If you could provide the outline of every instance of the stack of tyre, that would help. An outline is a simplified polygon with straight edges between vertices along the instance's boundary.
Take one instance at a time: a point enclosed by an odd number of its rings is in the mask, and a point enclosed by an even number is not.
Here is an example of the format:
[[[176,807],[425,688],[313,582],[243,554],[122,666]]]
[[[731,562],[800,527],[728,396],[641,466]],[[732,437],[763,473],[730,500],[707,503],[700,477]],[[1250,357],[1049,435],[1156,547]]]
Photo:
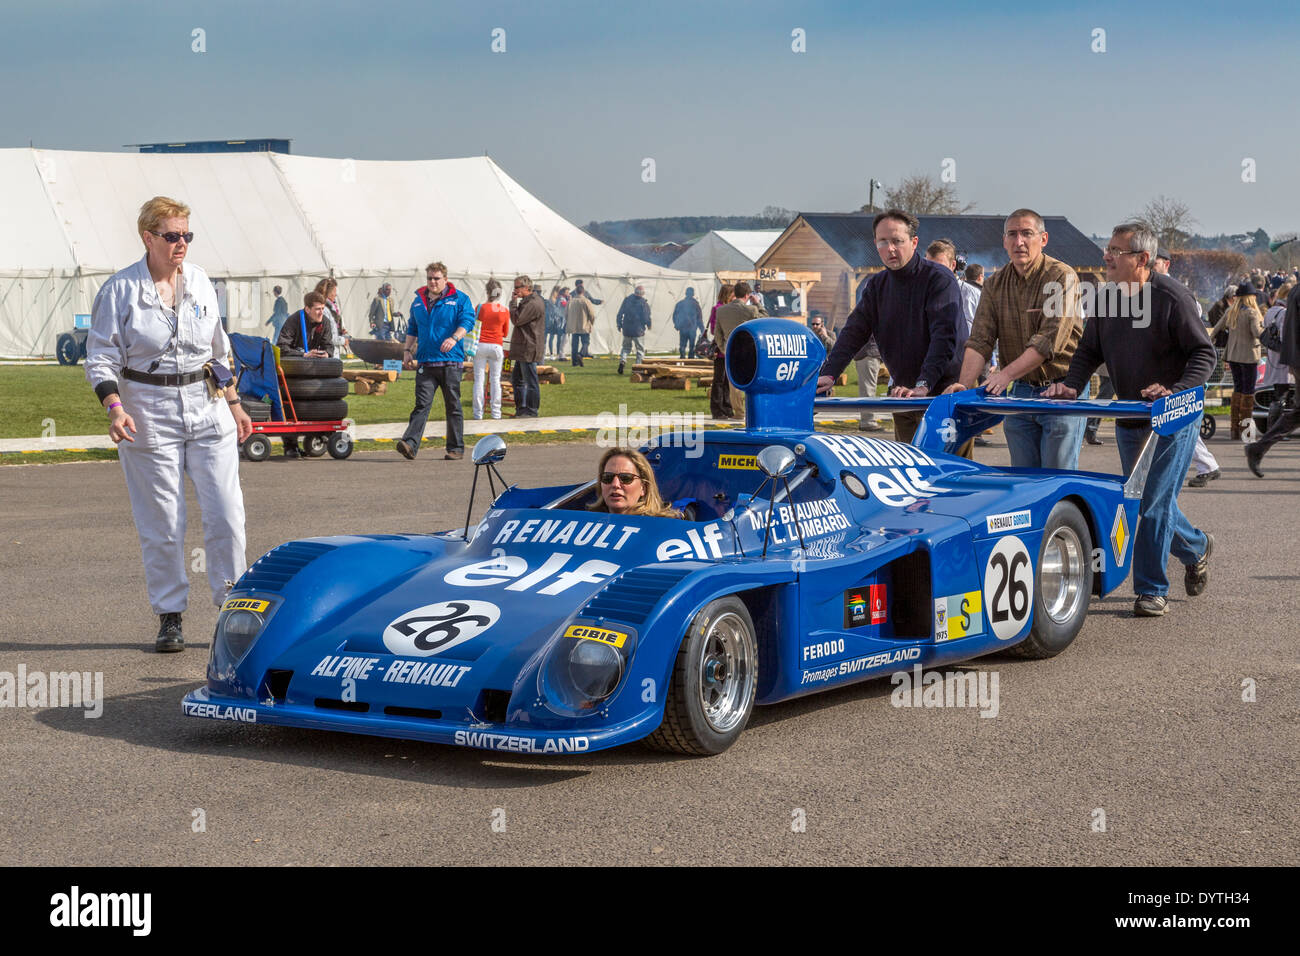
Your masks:
[[[303,421],[336,421],[347,417],[348,405],[344,399],[349,390],[349,382],[342,377],[343,363],[339,358],[294,356],[282,356],[280,362],[288,389],[283,406],[285,417]],[[346,432],[301,436],[302,452],[310,457],[321,457],[328,451],[333,458],[346,458],[352,451],[352,442]],[[243,407],[253,422],[271,421],[272,405],[246,396],[240,396]],[[270,443],[264,436],[254,435],[248,441],[261,440],[255,447],[245,447],[245,456],[253,460],[262,460],[270,454]]]

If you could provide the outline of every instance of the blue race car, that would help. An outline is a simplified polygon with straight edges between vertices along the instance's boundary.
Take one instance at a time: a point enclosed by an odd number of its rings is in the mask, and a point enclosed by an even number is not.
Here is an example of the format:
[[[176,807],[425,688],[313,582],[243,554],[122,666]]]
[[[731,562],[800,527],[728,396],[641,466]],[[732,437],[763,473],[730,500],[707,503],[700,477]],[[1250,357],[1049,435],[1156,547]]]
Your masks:
[[[889,401],[890,408],[928,408],[914,444],[813,430],[814,391],[825,350],[803,326],[784,320],[752,320],[728,342],[727,373],[747,397],[748,428],[704,433],[700,444],[663,439],[646,449],[665,499],[683,509],[686,520],[591,512],[596,483],[503,491],[477,525],[437,534],[362,534],[289,541],[251,565],[220,610],[205,685],[184,697],[189,716],[345,731],[520,753],[582,753],[636,741],[683,754],[718,754],[738,739],[756,704],[769,704],[910,668],[962,661],[1003,649],[1039,659],[1063,652],[1083,627],[1091,597],[1113,591],[1127,576],[1145,463],[1127,484],[1112,475],[987,467],[949,453],[1003,415],[1030,411],[1148,418],[1152,407],[1142,402],[1052,402],[985,398],[978,390],[922,401]],[[475,448],[476,473],[486,467],[490,484],[506,446],[492,435]]]

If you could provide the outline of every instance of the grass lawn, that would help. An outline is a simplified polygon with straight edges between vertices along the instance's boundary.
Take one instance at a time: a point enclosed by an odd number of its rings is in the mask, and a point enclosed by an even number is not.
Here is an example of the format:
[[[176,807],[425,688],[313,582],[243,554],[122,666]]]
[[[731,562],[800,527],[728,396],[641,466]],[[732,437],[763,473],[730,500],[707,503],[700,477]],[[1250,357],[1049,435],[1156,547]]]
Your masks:
[[[0,390],[6,413],[0,421],[0,438],[37,438],[47,434],[51,423],[56,436],[94,435],[106,431],[106,417],[84,377],[84,366],[0,366]],[[625,404],[629,412],[694,412],[709,416],[708,390],[696,387],[688,391],[652,390],[649,383],[632,384],[627,376],[616,375],[617,357],[589,359],[584,367],[574,368],[566,363],[552,363],[566,375],[565,385],[541,385],[541,415],[546,416],[595,415],[603,412],[618,413],[620,404]],[[357,425],[407,421],[414,402],[414,373],[406,372],[382,396],[349,394],[349,415]],[[472,433],[472,382],[463,382],[461,393],[467,431]],[[856,397],[856,373],[851,363],[848,372],[850,385],[836,389],[837,396]],[[431,420],[442,420],[442,402],[439,396],[434,401]],[[502,414],[510,414],[510,406],[505,406]]]

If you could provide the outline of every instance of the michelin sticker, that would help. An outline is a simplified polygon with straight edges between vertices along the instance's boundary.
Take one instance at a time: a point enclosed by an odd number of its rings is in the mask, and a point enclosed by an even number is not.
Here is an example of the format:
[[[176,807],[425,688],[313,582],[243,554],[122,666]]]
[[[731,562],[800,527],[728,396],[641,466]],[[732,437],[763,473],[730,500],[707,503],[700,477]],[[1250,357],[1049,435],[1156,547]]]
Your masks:
[[[1032,611],[1034,585],[1032,561],[1028,549],[1019,537],[1009,535],[998,540],[986,564],[983,580],[983,589],[989,622],[998,640],[1010,640],[1020,635],[1028,622]]]
[[[487,631],[500,618],[500,610],[495,604],[474,600],[455,600],[427,605],[407,612],[390,623],[383,632],[383,643],[390,652],[399,656],[426,657],[433,656],[472,639]]]

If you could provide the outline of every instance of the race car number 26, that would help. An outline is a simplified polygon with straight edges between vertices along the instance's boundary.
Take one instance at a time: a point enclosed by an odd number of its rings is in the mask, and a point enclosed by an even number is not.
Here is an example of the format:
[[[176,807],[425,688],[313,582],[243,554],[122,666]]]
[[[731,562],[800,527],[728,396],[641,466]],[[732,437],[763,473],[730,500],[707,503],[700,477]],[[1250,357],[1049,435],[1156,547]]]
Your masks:
[[[485,601],[459,600],[427,605],[407,612],[390,623],[383,632],[383,643],[394,655],[425,657],[435,655],[480,635],[496,623],[500,616],[500,609],[494,604]]]
[[[1000,539],[990,555],[985,568],[983,586],[989,619],[995,635],[999,640],[1010,640],[1019,635],[1028,621],[1032,607],[1033,583],[1033,568],[1028,549],[1018,537],[1008,536]]]

